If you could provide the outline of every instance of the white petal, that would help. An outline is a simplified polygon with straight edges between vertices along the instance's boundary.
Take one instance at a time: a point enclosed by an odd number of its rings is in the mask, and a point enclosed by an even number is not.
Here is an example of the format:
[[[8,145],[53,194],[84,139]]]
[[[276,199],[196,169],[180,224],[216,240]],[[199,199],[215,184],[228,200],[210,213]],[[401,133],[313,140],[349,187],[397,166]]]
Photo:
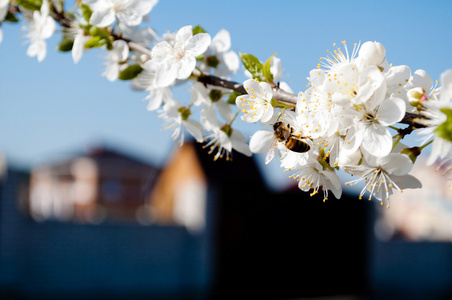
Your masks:
[[[262,153],[268,151],[275,141],[275,136],[273,131],[265,130],[259,130],[254,133],[250,140],[250,145],[249,145],[251,152],[256,153]]]
[[[334,103],[341,106],[342,107],[346,108],[351,106],[353,103],[349,95],[340,92],[336,92],[332,94],[332,98],[331,98]]]
[[[191,56],[196,57],[204,53],[207,49],[210,44],[211,40],[211,38],[209,34],[205,33],[200,33],[193,36],[186,42],[185,49],[186,55],[190,55]]]
[[[310,71],[310,77],[308,78],[312,85],[312,86],[317,87],[318,87],[322,86],[325,79],[325,74],[323,70],[321,69],[314,69]]]
[[[213,105],[211,106],[204,105],[202,111],[201,109],[201,114],[200,118],[202,126],[208,131],[213,131],[217,128],[219,128],[223,125],[217,120],[216,115],[216,113],[214,108]]]
[[[117,58],[117,62],[123,62],[128,58],[129,52],[128,44],[123,40],[117,40],[113,42],[113,50]]]
[[[278,82],[282,78],[283,72],[281,59],[276,57],[272,57],[271,61],[271,65],[270,70],[273,75],[273,78],[274,82]]]
[[[232,152],[232,148],[233,148],[231,139],[230,139],[224,131],[220,130],[218,130],[218,132],[219,144],[225,149],[229,152]]]
[[[365,130],[361,146],[368,152],[372,155],[380,157],[385,156],[391,152],[392,146],[392,137],[388,129],[382,125],[378,124],[373,124]]]
[[[141,24],[143,19],[143,15],[142,14],[132,10],[127,10],[116,14],[116,16],[121,23],[122,24],[133,27]]]
[[[385,79],[388,86],[394,86],[405,85],[407,81],[410,77],[411,71],[409,67],[405,65],[401,65],[399,66],[395,66],[391,67],[385,75]]]
[[[197,142],[202,142],[203,140],[203,132],[202,127],[199,123],[194,120],[190,119],[189,119],[185,121],[182,121],[182,123],[190,134],[195,138]]]
[[[441,74],[441,89],[440,100],[446,102],[444,103],[448,104],[452,98],[452,69],[449,69]]]
[[[357,92],[357,94],[355,97],[355,103],[359,105],[360,104],[366,104],[371,98],[375,90],[374,86],[373,86],[372,82],[367,82],[367,83],[361,86]],[[370,108],[369,105],[367,105],[365,106]]]
[[[262,95],[257,95],[257,96],[267,100],[271,100],[272,96],[272,89],[270,85],[268,83],[264,82],[260,82],[259,85],[261,86],[262,90],[263,98]]]
[[[411,87],[422,87],[427,93],[431,90],[433,86],[433,82],[430,76],[425,70],[419,69],[414,72],[410,79],[410,83]]]
[[[119,65],[117,64],[112,63],[108,64],[106,69],[105,73],[104,73],[108,80],[110,81],[114,81],[118,78],[119,72]]]
[[[379,65],[384,62],[385,56],[385,49],[383,45],[381,43],[377,42],[372,42],[368,41],[361,45],[359,52],[359,58],[363,61],[365,66],[372,65]]]
[[[436,136],[435,136],[432,147],[430,156],[429,157],[426,163],[428,165],[430,165],[434,163],[438,158],[441,159],[445,157],[450,150],[451,148],[452,143],[440,137]]]
[[[190,25],[182,27],[178,30],[175,39],[175,43],[176,41],[177,45],[182,46],[193,36],[193,33],[192,26]]]
[[[418,179],[411,175],[398,176],[390,175],[390,179],[393,180],[396,185],[401,189],[407,189],[407,188],[411,189],[422,188],[422,184]]]
[[[154,82],[155,86],[160,87],[164,87],[168,86],[172,84],[176,78],[175,70],[172,67],[172,65],[164,63],[165,64],[161,64],[157,70],[154,78]]]
[[[331,171],[320,171],[320,175],[321,174],[326,177],[329,182],[331,182],[331,184],[332,186],[329,185],[323,188],[326,188],[332,191],[334,195],[337,199],[340,199],[342,192],[341,182],[340,179],[336,173]]]
[[[230,123],[234,117],[234,113],[232,112],[231,105],[224,101],[220,100],[216,102],[215,105],[220,115],[226,123]]]
[[[42,0],[42,4],[40,9],[41,15],[42,16],[48,16],[49,12],[49,6],[48,1],[44,0],[43,2]]]
[[[86,40],[83,34],[77,34],[74,40],[74,41],[72,49],[72,56],[74,63],[79,63],[77,62],[81,59],[84,49],[84,44]]]
[[[389,98],[384,101],[380,106],[377,113],[378,115],[378,120],[382,125],[387,126],[391,125],[398,122],[402,120],[405,114],[406,108],[404,100],[397,98]]]
[[[293,90],[290,87],[286,82],[282,81],[280,81],[279,84],[279,88],[289,93],[290,93],[294,94]]]
[[[1,0],[0,3],[0,21],[1,23],[4,19],[8,11],[8,6],[9,0]]]
[[[50,38],[53,34],[55,30],[56,26],[56,23],[51,16],[47,16],[45,22],[42,29],[41,30],[41,38],[45,39]]]
[[[227,51],[222,54],[222,58],[227,69],[232,73],[236,73],[239,69],[240,65],[240,61],[238,55],[233,51]]]
[[[267,108],[268,109],[265,109],[264,113],[261,117],[261,122],[268,122],[272,117],[274,113],[274,109],[272,105],[269,104]]]
[[[133,5],[131,5],[130,9],[136,11],[141,15],[145,15],[149,14],[152,9],[158,2],[158,0],[141,0],[137,1],[134,1]]]
[[[157,43],[152,49],[152,58],[150,61],[155,63],[151,63],[153,64],[160,63],[166,60],[171,57],[174,51],[172,46],[166,41],[164,41]],[[146,64],[144,65],[147,65],[147,61]]]
[[[243,84],[244,87],[248,94],[252,96],[259,95],[262,93],[262,89],[258,82],[256,80],[252,79],[247,79]]]
[[[343,154],[350,153],[354,153],[357,151],[363,140],[364,132],[365,132],[364,128],[360,127],[357,128],[353,127],[348,130],[343,146],[343,150],[347,152]]]
[[[106,9],[102,10],[94,10],[92,14],[89,21],[90,24],[99,27],[106,27],[113,23],[115,20],[115,14],[113,10],[111,9]]]
[[[388,162],[384,164],[383,163],[382,167],[387,173],[398,176],[406,175],[407,174],[411,171],[413,164],[411,160],[408,156],[401,154],[394,153],[390,153],[385,159]]]
[[[152,111],[158,109],[161,105],[163,101],[164,94],[162,90],[167,88],[155,88],[150,91],[150,96],[149,94],[150,101],[149,101],[147,106],[147,110]]]
[[[196,65],[196,60],[194,57],[190,56],[185,56],[177,62],[174,66],[175,73],[177,79],[185,79],[189,77],[194,69]]]
[[[212,43],[211,48],[217,53],[221,53],[225,52],[229,50],[231,46],[231,42],[230,35],[228,31],[224,29],[221,29],[215,36],[212,40]]]
[[[233,130],[230,138],[232,143],[232,147],[237,151],[247,156],[251,156],[252,154],[248,145],[247,145],[245,136],[239,131],[237,130]]]
[[[195,82],[193,86],[190,89],[190,97],[193,104],[197,106],[204,104],[204,105],[208,105],[212,103],[209,97],[207,90],[202,83],[198,82]]]

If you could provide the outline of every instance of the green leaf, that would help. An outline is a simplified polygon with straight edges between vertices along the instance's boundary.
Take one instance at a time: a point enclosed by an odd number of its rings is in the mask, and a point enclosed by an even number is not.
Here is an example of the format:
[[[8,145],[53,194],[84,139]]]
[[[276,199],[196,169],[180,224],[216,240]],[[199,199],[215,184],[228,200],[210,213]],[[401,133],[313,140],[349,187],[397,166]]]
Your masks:
[[[95,36],[93,37],[85,43],[85,48],[93,48],[100,47],[105,44],[105,41],[101,41],[101,37],[97,36]]]
[[[136,78],[143,70],[143,69],[140,65],[136,64],[132,65],[130,65],[125,69],[119,73],[118,79],[123,80],[130,80]]]
[[[266,78],[269,83],[273,83],[273,75],[270,70],[271,64],[271,60],[277,53],[275,52],[272,56],[268,58],[264,65],[263,70],[263,74],[265,78]]]
[[[40,10],[42,3],[43,0],[16,0],[16,3],[25,8],[26,9],[34,11],[35,10]]]
[[[264,78],[263,70],[263,66],[262,64],[254,55],[246,53],[239,53],[243,64],[246,69],[252,74],[254,79],[262,80],[262,78]]]
[[[110,34],[107,29],[92,26],[92,27],[89,28],[89,34],[92,36],[98,36],[105,39],[110,39]]]
[[[446,114],[447,118],[445,122],[438,126],[435,132],[438,136],[446,140],[451,141],[452,141],[452,109],[446,108],[442,108],[439,110],[445,114]]]
[[[193,33],[193,35],[195,35],[199,33],[206,33],[206,31],[199,25],[198,25],[192,29]]]
[[[92,14],[92,11],[88,5],[82,4],[80,7],[80,8],[82,12],[83,16],[88,23],[89,21],[89,20]]]
[[[20,20],[14,15],[14,14],[9,11],[8,11],[4,19],[4,21],[16,23]]]
[[[234,91],[229,97],[227,102],[230,104],[235,105],[236,103],[236,99],[237,97],[242,95],[241,93]]]
[[[63,37],[59,44],[58,43],[57,49],[58,51],[65,52],[71,51],[73,46],[74,40],[71,39],[66,37]]]

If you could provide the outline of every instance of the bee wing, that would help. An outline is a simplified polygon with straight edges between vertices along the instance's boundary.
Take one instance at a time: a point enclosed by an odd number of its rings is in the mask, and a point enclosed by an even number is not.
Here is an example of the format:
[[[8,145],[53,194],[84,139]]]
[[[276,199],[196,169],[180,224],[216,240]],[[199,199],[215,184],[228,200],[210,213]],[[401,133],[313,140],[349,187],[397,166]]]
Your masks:
[[[275,147],[277,143],[276,137],[275,139],[265,158],[265,164],[271,163],[270,162],[275,156]]]
[[[273,145],[268,152],[265,158],[265,164],[271,163],[269,162],[274,158],[275,154],[275,149]]]

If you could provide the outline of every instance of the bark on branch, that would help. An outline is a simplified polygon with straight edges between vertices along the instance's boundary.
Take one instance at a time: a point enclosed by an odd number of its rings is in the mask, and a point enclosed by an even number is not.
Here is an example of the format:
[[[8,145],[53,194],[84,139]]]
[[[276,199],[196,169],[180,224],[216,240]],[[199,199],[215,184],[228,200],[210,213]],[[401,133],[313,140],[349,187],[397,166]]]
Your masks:
[[[226,88],[238,92],[242,94],[246,94],[246,91],[242,84],[236,82],[230,81],[211,75],[200,75],[197,80],[202,83],[206,86],[207,85],[211,85]],[[297,95],[292,94],[285,91],[277,87],[273,88],[273,97],[274,99],[289,105],[296,105],[297,101]]]

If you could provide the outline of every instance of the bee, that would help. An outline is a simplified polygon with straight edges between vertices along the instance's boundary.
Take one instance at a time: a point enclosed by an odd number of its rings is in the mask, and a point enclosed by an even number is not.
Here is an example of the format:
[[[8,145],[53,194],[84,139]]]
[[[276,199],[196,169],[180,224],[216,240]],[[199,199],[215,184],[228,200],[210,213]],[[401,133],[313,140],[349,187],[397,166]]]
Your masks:
[[[275,147],[278,141],[284,143],[285,147],[290,150],[299,153],[304,153],[310,150],[310,145],[305,142],[301,138],[294,134],[294,131],[290,124],[285,124],[281,121],[277,121],[273,126],[274,133],[275,139],[272,146],[268,152],[265,159],[265,163],[267,164],[273,159],[275,155],[275,151],[274,147]]]

